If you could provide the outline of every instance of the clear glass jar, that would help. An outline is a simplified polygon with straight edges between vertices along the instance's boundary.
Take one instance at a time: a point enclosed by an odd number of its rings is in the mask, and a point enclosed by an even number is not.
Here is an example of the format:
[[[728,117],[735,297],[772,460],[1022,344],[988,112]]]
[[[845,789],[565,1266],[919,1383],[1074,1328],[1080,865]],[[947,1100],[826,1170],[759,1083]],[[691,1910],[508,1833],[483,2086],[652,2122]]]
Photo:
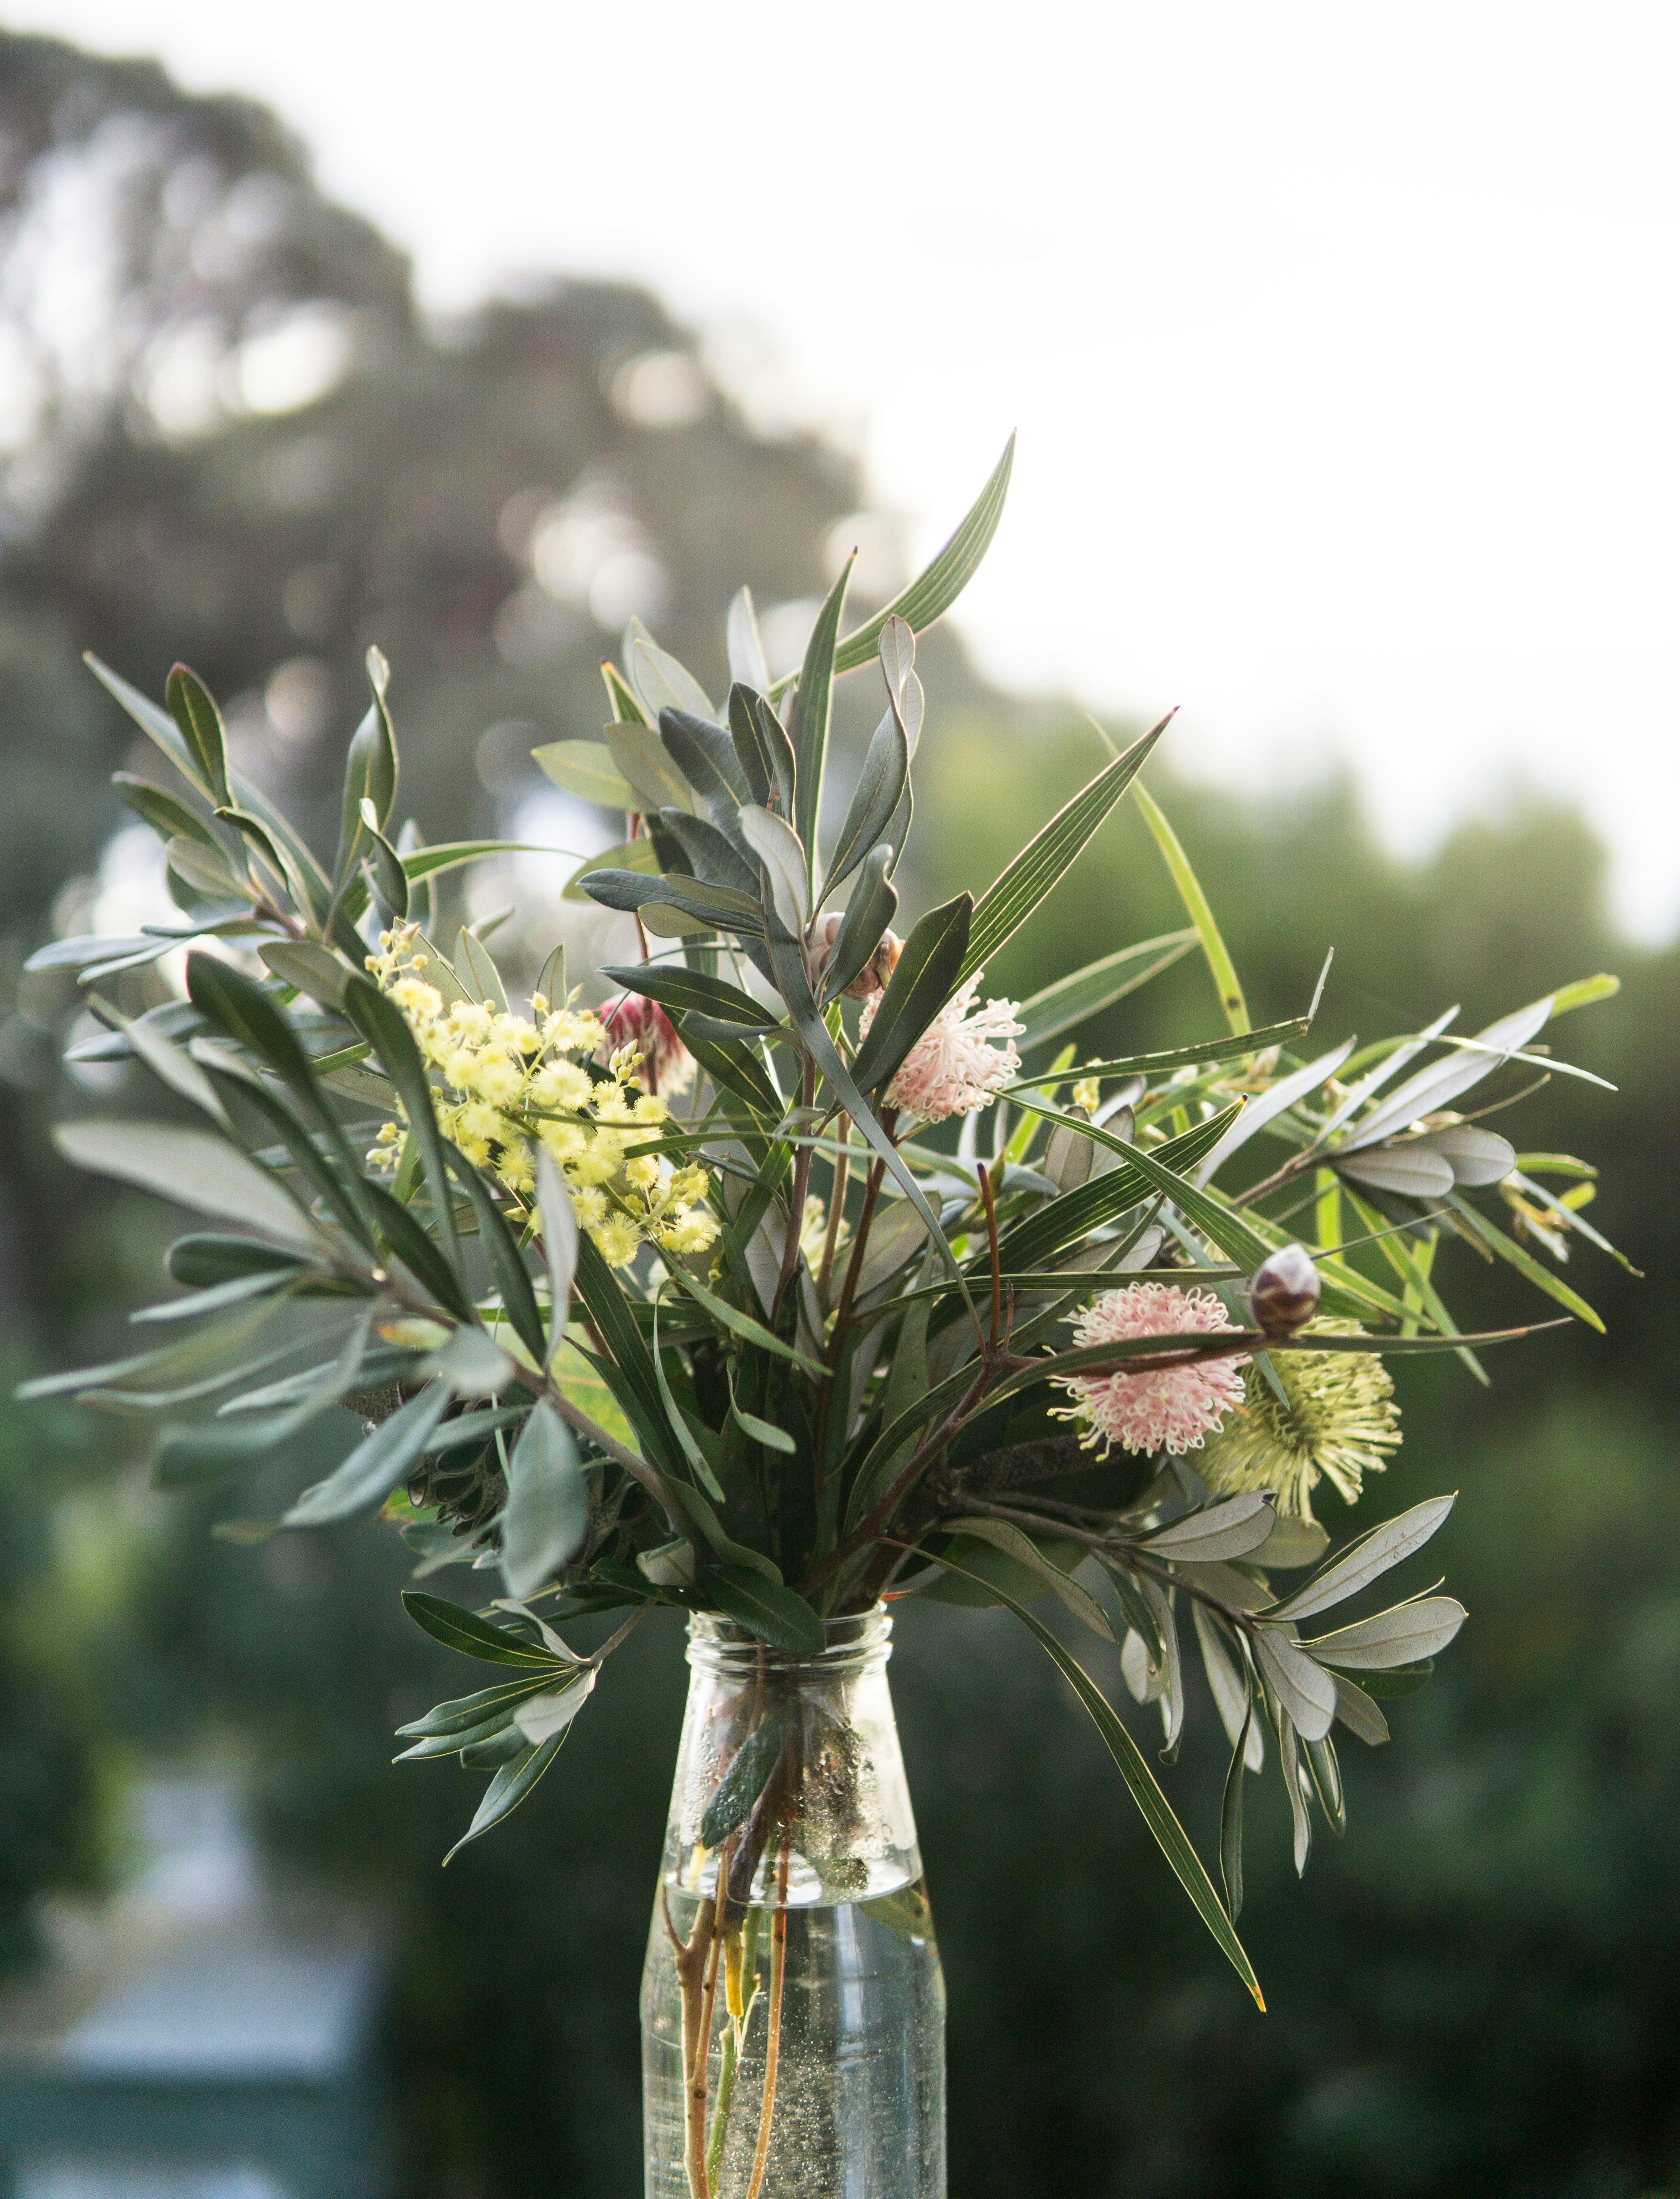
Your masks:
[[[647,2199],[945,2199],[944,1990],[885,1670],[891,1621],[883,1607],[828,1624],[825,1654],[805,1659],[773,1650],[725,1619],[697,1614],[690,1624],[691,1683],[641,1992]]]

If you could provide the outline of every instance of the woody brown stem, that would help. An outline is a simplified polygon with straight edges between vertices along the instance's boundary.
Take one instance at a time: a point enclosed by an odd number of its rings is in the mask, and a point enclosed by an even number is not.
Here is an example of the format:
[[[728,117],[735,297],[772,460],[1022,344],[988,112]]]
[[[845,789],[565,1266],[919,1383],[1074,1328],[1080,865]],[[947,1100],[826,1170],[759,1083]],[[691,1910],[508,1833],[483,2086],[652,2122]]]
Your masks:
[[[685,2168],[691,2199],[710,2199],[706,2160],[707,2065],[709,2043],[709,2021],[702,2028],[709,1962],[711,1966],[715,1989],[715,1965],[710,1961],[715,1937],[715,1904],[710,1898],[702,1903],[688,1939],[680,1937],[671,1919],[668,1894],[662,1887],[664,1922],[673,1948],[682,2004],[682,2044],[685,2095]]]
[[[818,1283],[820,1297],[826,1293],[836,1257],[849,1169],[850,1117],[842,1114],[837,1134],[843,1149],[834,1161],[830,1210]]]

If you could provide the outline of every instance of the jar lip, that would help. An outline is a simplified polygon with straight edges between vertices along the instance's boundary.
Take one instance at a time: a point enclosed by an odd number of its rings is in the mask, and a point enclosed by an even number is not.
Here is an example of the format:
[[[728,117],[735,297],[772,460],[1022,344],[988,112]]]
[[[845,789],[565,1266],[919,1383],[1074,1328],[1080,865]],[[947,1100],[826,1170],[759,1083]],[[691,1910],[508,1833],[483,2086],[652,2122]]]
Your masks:
[[[771,1645],[725,1613],[698,1610],[691,1613],[688,1624],[688,1656],[691,1662],[700,1659],[721,1664],[751,1663],[755,1668],[762,1659],[777,1671],[802,1668],[833,1669],[837,1665],[890,1654],[892,1619],[886,1605],[879,1602],[866,1612],[823,1620],[826,1647],[820,1653],[808,1654],[790,1651]]]

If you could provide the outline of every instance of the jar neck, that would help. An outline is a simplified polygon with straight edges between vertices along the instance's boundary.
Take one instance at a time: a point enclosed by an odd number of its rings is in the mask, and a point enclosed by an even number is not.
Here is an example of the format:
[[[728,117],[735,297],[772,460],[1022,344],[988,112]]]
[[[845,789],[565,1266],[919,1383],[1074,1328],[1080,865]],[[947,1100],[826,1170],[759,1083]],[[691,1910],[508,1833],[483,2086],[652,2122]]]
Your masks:
[[[827,1680],[848,1673],[884,1667],[890,1652],[891,1620],[884,1605],[878,1604],[870,1612],[825,1621],[825,1648],[820,1654],[804,1655],[777,1648],[720,1614],[697,1612],[690,1616],[687,1660],[697,1671],[745,1680],[769,1671],[794,1679]]]

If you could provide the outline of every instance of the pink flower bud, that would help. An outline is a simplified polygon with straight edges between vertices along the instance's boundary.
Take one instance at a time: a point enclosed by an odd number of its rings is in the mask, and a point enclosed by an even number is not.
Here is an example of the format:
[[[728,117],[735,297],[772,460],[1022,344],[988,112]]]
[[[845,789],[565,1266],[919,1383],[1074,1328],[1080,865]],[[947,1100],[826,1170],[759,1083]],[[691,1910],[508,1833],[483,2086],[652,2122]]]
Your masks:
[[[1321,1280],[1314,1261],[1303,1245],[1294,1242],[1271,1254],[1257,1270],[1250,1292],[1250,1309],[1257,1326],[1271,1335],[1286,1335],[1303,1327],[1317,1310],[1321,1292]]]
[[[866,1000],[881,993],[892,978],[903,944],[895,931],[886,930],[869,961],[844,989],[845,996]],[[844,919],[842,913],[831,913],[818,926],[812,976],[815,983],[831,962]]]

